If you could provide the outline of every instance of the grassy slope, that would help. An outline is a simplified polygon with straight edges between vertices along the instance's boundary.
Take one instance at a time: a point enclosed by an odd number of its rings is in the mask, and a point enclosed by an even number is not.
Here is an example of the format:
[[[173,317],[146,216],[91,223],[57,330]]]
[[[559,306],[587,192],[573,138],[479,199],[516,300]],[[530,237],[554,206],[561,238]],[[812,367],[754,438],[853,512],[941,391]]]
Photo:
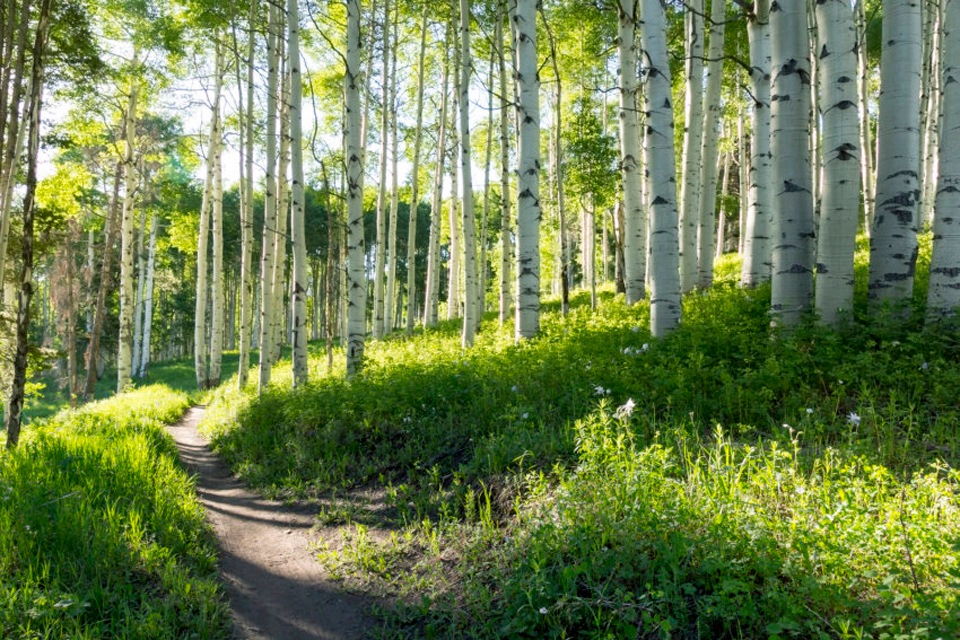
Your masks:
[[[317,356],[310,386],[289,389],[289,367],[277,368],[275,386],[260,398],[227,385],[212,395],[207,425],[220,451],[248,481],[272,496],[348,496],[351,487],[380,488],[404,532],[377,544],[366,532],[363,510],[346,502],[321,514],[326,521],[354,524],[340,551],[321,551],[322,560],[345,577],[404,596],[406,604],[386,613],[387,635],[438,637],[958,637],[960,570],[956,551],[960,537],[958,455],[960,353],[954,332],[924,332],[911,323],[875,321],[835,333],[807,326],[788,334],[770,334],[767,291],[745,292],[724,284],[686,301],[683,327],[669,338],[654,342],[646,331],[648,310],[607,294],[593,313],[580,297],[568,318],[547,304],[541,337],[516,347],[505,330],[486,322],[475,348],[461,353],[456,326],[370,344],[368,369],[354,381],[322,374]]]
[[[228,638],[228,613],[216,577],[216,558],[213,540],[187,474],[177,464],[176,449],[162,426],[178,419],[189,403],[187,394],[156,385],[97,402],[31,426],[16,452],[0,454],[0,638]]]

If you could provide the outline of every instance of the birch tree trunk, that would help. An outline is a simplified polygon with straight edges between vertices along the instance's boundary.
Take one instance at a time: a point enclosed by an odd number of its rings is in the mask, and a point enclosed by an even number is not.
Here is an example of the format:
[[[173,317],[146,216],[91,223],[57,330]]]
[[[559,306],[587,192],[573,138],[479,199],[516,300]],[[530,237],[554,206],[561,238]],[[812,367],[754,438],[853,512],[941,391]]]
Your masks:
[[[944,29],[942,55],[943,66],[942,87],[943,120],[940,135],[940,167],[935,208],[933,252],[931,260],[927,301],[927,323],[932,323],[947,317],[954,317],[960,304],[960,220],[956,215],[960,205],[960,101],[960,0],[944,0],[942,7]]]
[[[941,2],[921,3],[923,26],[922,81],[923,91],[921,97],[921,138],[922,142],[921,157],[921,167],[922,171],[920,182],[923,191],[920,203],[921,208],[917,225],[922,226],[932,223],[939,169],[939,146],[938,142],[941,116],[940,105],[940,97],[942,90],[940,85],[942,40]]]
[[[645,279],[646,221],[641,199],[641,147],[637,100],[638,96],[637,51],[636,35],[637,13],[636,0],[618,0],[619,27],[618,33],[620,92],[619,126],[621,158],[620,167],[623,187],[624,255],[626,302],[631,305],[643,299],[645,295]]]
[[[5,417],[6,445],[9,450],[17,446],[21,426],[26,380],[31,298],[33,293],[33,254],[35,197],[37,185],[37,167],[39,160],[39,135],[45,59],[50,23],[51,0],[42,0],[39,8],[35,39],[32,54],[31,87],[28,114],[28,128],[27,171],[22,215],[23,225],[21,245],[21,270],[19,276],[19,301],[16,325],[16,347],[13,366],[13,379]]]
[[[390,90],[390,132],[391,139],[390,170],[391,178],[389,224],[388,231],[386,287],[384,301],[384,324],[383,331],[385,335],[391,333],[395,327],[395,304],[397,293],[397,233],[399,200],[398,167],[399,144],[397,111],[399,107],[397,88],[397,63],[399,44],[398,26],[399,25],[399,7],[393,21],[393,43],[394,53],[391,57]]]
[[[360,0],[346,0],[347,10],[347,41],[345,77],[345,107],[346,117],[344,122],[348,217],[347,224],[347,240],[348,266],[347,270],[348,308],[346,359],[346,372],[348,377],[354,376],[362,370],[366,327],[366,297],[365,252],[363,221],[363,149],[361,145],[362,114],[360,101],[361,83],[361,42],[360,38],[361,10]]]
[[[859,211],[860,186],[858,97],[856,83],[850,80],[856,76],[857,59],[856,46],[857,38],[854,15],[848,0],[824,0],[816,5],[815,11],[820,39],[819,54],[819,75],[824,177],[822,188],[821,218],[818,237],[816,289],[816,308],[823,323],[837,327],[845,312],[852,312],[854,289],[854,258]]]
[[[419,202],[420,198],[419,187],[420,157],[421,159],[424,98],[425,92],[425,58],[428,27],[428,5],[424,4],[422,20],[417,72],[418,83],[417,90],[416,122],[411,173],[411,193],[408,232],[407,261],[407,299],[406,334],[411,335],[415,324],[417,292],[416,281],[416,244]]]
[[[517,62],[515,77],[519,99],[516,107],[519,126],[518,138],[517,251],[517,294],[515,336],[517,340],[534,337],[538,333],[540,324],[540,269],[539,236],[541,209],[539,197],[540,157],[539,142],[540,124],[536,10],[538,2],[534,0],[510,0],[513,7],[513,28]]]
[[[424,295],[424,325],[428,327],[436,326],[438,319],[440,262],[440,240],[442,208],[442,190],[446,149],[446,135],[448,100],[449,70],[449,52],[446,34],[443,42],[444,52],[441,86],[441,100],[438,118],[438,141],[431,210],[431,221],[428,252],[428,261]],[[447,28],[449,34],[449,24]]]
[[[290,86],[287,71],[287,59],[285,29],[285,12],[278,7],[278,29],[277,38],[280,62],[278,71],[280,87],[278,113],[280,129],[278,138],[279,148],[277,159],[276,186],[276,199],[277,205],[272,289],[274,298],[270,339],[270,363],[275,364],[279,361],[283,345],[286,339],[285,328],[288,317],[286,312],[287,280],[287,252],[290,198],[288,177],[290,161],[290,147],[289,96]]]
[[[770,280],[772,263],[771,241],[774,231],[772,220],[773,213],[772,160],[770,151],[772,46],[769,19],[769,0],[757,0],[754,14],[748,23],[748,34],[750,43],[751,87],[753,96],[751,149],[750,158],[750,175],[747,218],[745,227],[744,256],[741,274],[741,281],[744,287],[755,287]]]
[[[772,293],[772,311],[777,321],[787,326],[796,324],[810,307],[813,287],[812,255],[811,244],[815,239],[809,148],[810,70],[805,2],[776,3],[771,7],[770,18],[773,47],[772,110],[771,153],[773,158],[774,214],[776,237],[773,248]]]
[[[124,163],[124,181],[125,189],[121,219],[120,292],[119,332],[117,374],[117,393],[123,392],[130,384],[133,353],[133,317],[135,297],[134,290],[134,232],[135,228],[134,209],[137,187],[137,175],[134,151],[137,117],[136,113],[139,90],[139,57],[135,50],[131,75],[130,93],[125,118],[127,122],[126,129],[126,147]]]
[[[501,161],[500,182],[501,226],[501,253],[499,299],[499,322],[502,327],[511,314],[513,300],[511,282],[511,270],[513,251],[513,244],[511,240],[512,227],[510,216],[510,176],[509,155],[510,151],[509,118],[509,99],[507,89],[507,70],[503,28],[504,22],[508,20],[506,0],[501,0],[498,7],[499,13],[496,20],[494,37],[499,67],[500,119],[500,157]]]
[[[713,259],[714,255],[718,172],[718,146],[720,114],[720,98],[722,80],[725,31],[725,0],[712,0],[709,35],[707,68],[703,110],[704,119],[700,157],[701,174],[698,207],[698,219],[699,223],[697,263],[698,269],[697,285],[702,289],[708,288],[713,283]]]
[[[146,274],[144,305],[143,336],[140,354],[135,353],[134,357],[139,357],[138,371],[141,378],[146,377],[150,361],[151,351],[151,343],[154,302],[153,298],[155,275],[156,255],[158,222],[155,212],[151,212],[150,225],[150,236]]]
[[[920,107],[921,25],[919,3],[915,0],[884,0],[883,41],[881,56],[881,89],[879,107],[876,208],[871,247],[871,255],[868,291],[871,302],[878,305],[883,303],[904,304],[911,299],[917,252],[917,203],[919,196]]]
[[[272,347],[271,341],[274,315],[274,285],[275,249],[278,226],[277,183],[275,171],[277,163],[277,95],[280,58],[278,45],[279,13],[277,7],[271,4],[268,9],[268,81],[266,137],[266,154],[264,208],[264,221],[261,256],[259,339],[258,393],[262,393],[270,382],[272,363],[271,359]]]
[[[460,151],[457,121],[459,112],[460,73],[458,37],[454,37],[454,84],[452,94],[453,103],[450,116],[449,133],[452,144],[450,164],[451,194],[448,211],[448,222],[450,235],[447,286],[447,306],[446,319],[450,320],[461,316],[461,305],[462,233],[459,211],[459,165],[457,158]]]
[[[140,362],[139,355],[142,349],[143,325],[143,314],[145,291],[145,257],[144,252],[146,229],[146,204],[142,202],[139,228],[140,232],[137,241],[137,286],[134,319],[134,335],[132,365],[132,377],[141,378],[139,366]],[[144,184],[148,184],[148,178],[144,175]],[[143,166],[141,158],[141,171]]]
[[[701,156],[703,132],[703,75],[704,35],[703,30],[704,0],[689,0],[685,13],[685,40],[687,47],[687,55],[685,61],[685,84],[686,88],[682,161],[683,175],[679,196],[680,227],[679,231],[681,292],[685,293],[693,289],[697,281],[698,274],[697,255],[698,251],[699,201],[702,186],[701,175],[704,160]]]
[[[860,129],[861,161],[861,178],[863,189],[864,227],[868,237],[872,236],[875,216],[875,181],[874,142],[871,129],[869,106],[869,67],[867,59],[866,33],[867,27],[865,8],[865,0],[855,0],[855,6],[858,36],[857,52],[858,58],[858,92],[860,100]]]
[[[258,0],[250,0],[249,31],[247,47],[247,61],[245,126],[244,187],[244,199],[241,209],[241,277],[238,382],[238,388],[242,390],[247,384],[249,372],[250,352],[253,335],[254,299],[253,282],[254,278],[253,255],[253,165],[254,73],[256,34],[254,27],[257,20],[258,10]]]
[[[290,126],[292,183],[291,230],[293,250],[292,303],[293,315],[293,383],[295,387],[305,384],[308,380],[307,334],[306,317],[307,267],[304,215],[305,209],[302,130],[302,84],[300,68],[299,17],[297,0],[287,0],[288,11],[290,83]]]
[[[673,104],[671,90],[671,80],[666,38],[666,25],[662,0],[642,0],[642,45],[647,57],[647,67],[644,71],[646,86],[644,104],[647,117],[647,129],[645,141],[645,158],[649,180],[648,189],[649,207],[651,212],[650,241],[651,333],[656,337],[662,337],[677,327],[681,317],[681,293],[676,173],[675,164]]]
[[[382,76],[381,146],[380,151],[378,195],[376,209],[376,243],[374,277],[374,305],[373,338],[383,337],[385,322],[385,272],[387,237],[386,202],[386,190],[388,155],[388,140],[390,121],[389,65],[391,53],[390,48],[390,0],[385,0],[382,39],[383,43]]]
[[[471,154],[472,150],[469,113],[470,107],[469,91],[473,61],[470,46],[470,0],[459,0],[461,38],[461,66],[459,103],[462,188],[462,207],[464,287],[464,316],[462,328],[462,346],[466,348],[473,345],[475,334],[479,326],[477,286],[477,251],[476,224],[473,191]]]
[[[224,315],[225,311],[223,259],[223,183],[222,176],[223,130],[220,102],[223,82],[223,57],[222,46],[218,41],[216,45],[215,81],[217,87],[215,91],[214,116],[216,123],[214,154],[208,161],[213,163],[213,178],[211,204],[212,245],[211,292],[211,331],[210,358],[206,386],[212,388],[220,385],[224,339]]]

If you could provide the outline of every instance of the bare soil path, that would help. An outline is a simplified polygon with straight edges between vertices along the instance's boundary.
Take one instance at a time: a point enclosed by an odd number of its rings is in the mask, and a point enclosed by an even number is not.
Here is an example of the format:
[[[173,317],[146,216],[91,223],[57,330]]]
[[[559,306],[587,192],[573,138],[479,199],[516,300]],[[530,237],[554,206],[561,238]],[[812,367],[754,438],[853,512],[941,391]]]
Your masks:
[[[198,435],[196,428],[203,415],[203,408],[195,407],[190,409],[179,423],[168,428],[179,448],[181,460],[197,477],[197,494],[207,509],[208,517],[219,540],[221,577],[231,602],[235,637],[239,639],[359,639],[373,626],[367,611],[373,600],[345,592],[325,572],[309,551],[309,543],[319,535],[312,531],[315,509],[288,505],[263,499],[248,490],[210,450],[205,439]]]

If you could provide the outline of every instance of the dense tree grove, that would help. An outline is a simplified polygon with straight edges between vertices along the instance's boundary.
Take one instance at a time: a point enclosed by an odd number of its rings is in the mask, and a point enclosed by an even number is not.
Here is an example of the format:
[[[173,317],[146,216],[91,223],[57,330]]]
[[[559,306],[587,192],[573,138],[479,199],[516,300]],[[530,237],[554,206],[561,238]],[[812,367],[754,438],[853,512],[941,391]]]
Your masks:
[[[653,335],[665,335],[682,322],[681,294],[711,286],[715,256],[734,250],[742,257],[742,287],[772,283],[772,322],[788,327],[811,315],[838,328],[852,317],[857,231],[870,240],[869,312],[902,317],[912,300],[922,234],[933,230],[926,321],[949,321],[960,305],[956,200],[957,3],[928,0],[827,0],[814,3],[735,0],[449,0],[286,0],[220,3],[203,0],[3,0],[0,5],[0,273],[2,284],[2,375],[8,446],[16,445],[28,369],[55,379],[73,401],[90,397],[98,378],[115,375],[120,390],[146,374],[152,359],[193,358],[199,388],[219,385],[223,350],[240,350],[242,386],[253,363],[262,390],[285,346],[292,347],[296,385],[308,381],[307,339],[345,347],[348,376],[362,370],[365,340],[461,317],[463,348],[470,348],[484,312],[497,312],[519,341],[538,335],[541,296],[614,281],[630,305],[649,300]]]

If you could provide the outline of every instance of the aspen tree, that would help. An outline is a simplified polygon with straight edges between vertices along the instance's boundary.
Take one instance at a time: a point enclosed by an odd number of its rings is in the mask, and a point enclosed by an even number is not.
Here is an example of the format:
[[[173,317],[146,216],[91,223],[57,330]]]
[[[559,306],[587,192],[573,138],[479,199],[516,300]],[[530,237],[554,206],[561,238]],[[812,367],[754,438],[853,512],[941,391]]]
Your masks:
[[[619,120],[620,148],[621,152],[620,165],[622,180],[624,217],[624,278],[627,304],[635,304],[645,297],[645,281],[646,221],[641,199],[641,149],[638,104],[637,46],[636,39],[637,7],[636,0],[618,0],[619,27],[618,34],[620,93]]]
[[[348,267],[346,272],[348,296],[347,322],[346,371],[348,376],[354,376],[362,370],[366,323],[366,289],[363,217],[363,150],[361,144],[362,114],[360,96],[362,79],[361,75],[360,0],[346,0],[347,12],[347,47],[345,61],[345,142],[347,209],[347,242]]]
[[[917,252],[917,225],[920,160],[919,155],[921,39],[920,9],[917,0],[883,0],[883,46],[881,53],[881,90],[879,98],[879,108],[876,207],[872,238],[868,296],[874,304],[908,302],[912,295]]]
[[[258,392],[262,393],[270,382],[272,363],[272,334],[275,297],[273,292],[276,237],[278,228],[277,181],[275,173],[277,164],[277,96],[280,59],[278,42],[279,12],[275,5],[268,4],[268,68],[265,187],[264,202],[264,219],[261,258],[260,293]]]
[[[511,238],[512,228],[510,216],[510,173],[509,156],[510,152],[509,119],[509,101],[507,89],[507,72],[503,25],[508,19],[506,0],[501,0],[498,4],[498,14],[496,18],[494,37],[499,67],[500,119],[499,133],[500,137],[500,193],[501,215],[501,234],[500,239],[501,253],[499,297],[499,322],[501,326],[510,318],[513,299],[511,285],[511,271],[513,248]]]
[[[381,142],[379,164],[379,178],[376,211],[376,238],[374,276],[374,299],[373,338],[379,338],[384,335],[385,311],[384,304],[387,237],[386,197],[388,158],[388,140],[390,121],[390,60],[391,54],[390,39],[390,0],[385,0],[383,12],[383,30],[382,34],[383,50],[382,64],[381,127]]]
[[[704,159],[701,154],[703,131],[703,76],[704,36],[703,30],[704,0],[689,0],[684,14],[687,55],[685,59],[685,100],[682,162],[683,174],[679,195],[680,226],[679,231],[681,291],[685,293],[693,289],[697,282],[698,270],[697,264],[699,215],[699,195],[702,188],[701,176]]]
[[[150,224],[150,235],[146,273],[144,303],[143,335],[140,354],[134,353],[135,358],[139,357],[139,363],[137,369],[141,378],[146,376],[150,362],[153,313],[154,307],[154,289],[156,262],[157,236],[159,223],[155,211],[151,211]]]
[[[207,376],[206,386],[212,388],[220,385],[221,374],[225,316],[223,253],[223,181],[222,177],[223,131],[222,117],[220,109],[223,81],[223,60],[222,45],[218,40],[216,47],[215,80],[217,85],[214,117],[217,122],[215,137],[214,155],[207,160],[213,164],[213,177],[211,201],[211,229],[212,249],[211,280],[211,310],[210,355]]]
[[[399,143],[397,110],[399,109],[397,87],[397,63],[399,44],[399,5],[396,5],[396,14],[392,23],[393,33],[392,37],[394,53],[391,57],[390,90],[390,135],[391,139],[390,168],[391,179],[389,220],[387,238],[387,262],[386,285],[384,300],[384,324],[383,331],[385,335],[391,333],[395,326],[395,316],[397,288],[397,234],[399,207],[398,163]]]
[[[538,334],[540,322],[540,270],[539,231],[541,216],[539,193],[540,159],[539,141],[540,129],[539,90],[536,17],[537,0],[510,0],[512,9],[514,47],[516,51],[516,90],[519,98],[516,104],[518,128],[517,259],[517,294],[515,336],[517,340],[530,338]]]
[[[119,331],[117,373],[117,393],[122,392],[130,385],[131,379],[133,337],[134,289],[134,208],[138,182],[135,154],[136,115],[139,90],[139,57],[135,50],[131,71],[129,95],[125,118],[126,122],[126,147],[123,165],[124,183],[124,195],[121,216],[120,289]]]
[[[409,336],[412,333],[416,318],[416,302],[417,298],[416,279],[416,240],[420,194],[419,189],[419,176],[422,145],[422,138],[425,85],[425,58],[428,28],[428,5],[424,3],[421,28],[417,72],[417,95],[416,122],[411,173],[411,196],[408,228],[407,279],[407,299],[406,332]]]
[[[718,172],[718,153],[721,91],[725,32],[725,0],[711,0],[711,7],[706,78],[706,89],[704,93],[702,141],[700,153],[700,165],[701,169],[698,205],[698,240],[697,261],[698,273],[697,284],[702,290],[707,288],[713,283],[713,257],[714,253]]]
[[[772,4],[770,14],[773,70],[771,92],[771,152],[773,160],[773,209],[776,232],[773,248],[772,287],[771,307],[776,321],[786,325],[796,324],[811,305],[813,288],[812,244],[815,238],[809,148],[810,69],[805,1]]]
[[[304,181],[302,138],[302,84],[300,68],[299,19],[297,0],[287,0],[288,40],[290,79],[290,126],[292,183],[291,230],[293,250],[292,302],[293,316],[293,385],[299,386],[308,382],[308,368],[306,314],[306,300],[307,282],[305,228],[304,219]]]
[[[942,90],[943,118],[939,141],[940,163],[935,209],[933,233],[934,237],[927,300],[927,322],[931,323],[946,317],[955,316],[960,305],[960,219],[956,216],[960,205],[960,100],[960,0],[945,0],[942,8],[944,29],[942,53],[943,57]]]
[[[424,295],[424,325],[429,327],[437,325],[438,317],[440,262],[440,245],[442,190],[447,141],[446,134],[448,102],[449,68],[449,52],[447,38],[450,28],[448,24],[443,44],[443,57],[440,104],[438,119],[438,137],[436,162],[431,209],[431,221],[428,252],[428,261]]]
[[[751,140],[747,215],[744,231],[744,253],[740,282],[746,287],[755,287],[770,280],[772,261],[772,239],[774,232],[773,220],[772,159],[770,154],[772,46],[769,18],[770,0],[757,0],[754,5],[754,12],[748,23],[748,33],[750,48],[750,78],[753,103],[751,126],[753,133]]]
[[[816,4],[815,13],[819,30],[820,44],[817,48],[822,126],[822,146],[824,174],[816,269],[816,307],[822,322],[836,326],[840,321],[842,312],[852,312],[854,289],[854,258],[859,211],[860,186],[858,97],[856,83],[852,81],[856,74],[856,30],[853,12],[848,0],[824,0]]]
[[[645,143],[645,159],[649,178],[648,187],[649,208],[651,212],[649,254],[651,309],[651,333],[656,337],[662,337],[677,327],[681,317],[681,287],[679,271],[679,244],[673,108],[670,71],[666,39],[666,25],[662,0],[642,0],[642,44],[646,58],[644,104],[647,120]]]
[[[245,134],[244,168],[243,177],[245,195],[240,214],[241,236],[241,276],[238,379],[238,386],[241,390],[246,386],[249,374],[250,349],[253,336],[254,301],[253,228],[253,155],[254,73],[256,34],[254,27],[258,13],[258,0],[250,0],[249,31],[247,46],[246,104],[244,128]]]
[[[463,259],[464,277],[464,315],[462,329],[462,344],[464,348],[472,346],[479,321],[477,290],[477,266],[476,225],[474,206],[472,176],[469,87],[472,69],[472,55],[470,47],[470,0],[459,0],[460,15],[461,45],[460,93],[459,100],[462,193]]]

